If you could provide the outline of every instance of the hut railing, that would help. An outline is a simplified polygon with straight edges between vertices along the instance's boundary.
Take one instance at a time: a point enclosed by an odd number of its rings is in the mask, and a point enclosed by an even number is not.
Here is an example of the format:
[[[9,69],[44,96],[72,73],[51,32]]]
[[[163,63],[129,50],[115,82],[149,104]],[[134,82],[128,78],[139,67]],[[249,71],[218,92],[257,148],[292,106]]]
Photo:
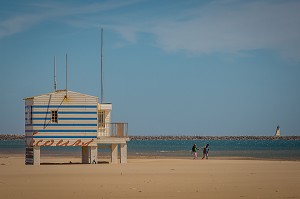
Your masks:
[[[100,137],[102,136],[119,137],[128,137],[128,123],[105,123],[105,125],[104,126],[99,128]]]

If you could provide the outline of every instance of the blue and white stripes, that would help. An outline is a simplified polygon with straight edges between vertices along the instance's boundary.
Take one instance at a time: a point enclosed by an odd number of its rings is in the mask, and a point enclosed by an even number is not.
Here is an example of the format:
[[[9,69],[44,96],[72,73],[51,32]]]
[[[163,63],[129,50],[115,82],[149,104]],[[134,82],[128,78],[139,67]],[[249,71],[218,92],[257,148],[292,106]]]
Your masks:
[[[79,93],[68,91],[68,97],[65,99],[65,91],[63,92],[58,91],[56,92],[47,94],[25,99],[25,133],[33,133],[33,138],[51,138],[55,139],[64,138],[89,138],[97,136],[98,122],[98,116],[97,112],[98,108],[98,98],[93,96],[86,95]],[[57,119],[53,120],[52,112],[56,112]],[[29,117],[31,121],[27,121]]]

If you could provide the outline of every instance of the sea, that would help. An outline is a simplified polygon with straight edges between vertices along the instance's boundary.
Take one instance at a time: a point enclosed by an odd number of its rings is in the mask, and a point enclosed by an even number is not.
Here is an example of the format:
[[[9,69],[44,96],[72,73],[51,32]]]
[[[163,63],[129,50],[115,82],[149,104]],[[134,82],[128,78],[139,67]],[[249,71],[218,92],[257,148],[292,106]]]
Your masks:
[[[213,158],[220,159],[224,158],[241,159],[256,159],[279,160],[291,160],[300,161],[300,140],[132,140],[128,142],[128,158],[192,158],[191,149],[194,143],[199,148],[203,147],[204,145],[209,144],[209,158]],[[25,154],[24,140],[0,140],[0,156],[7,156],[15,154]],[[50,156],[68,156],[81,157],[81,147],[41,147],[41,155]],[[98,148],[98,158],[101,159],[101,156],[105,157],[109,156],[110,152],[108,148]],[[201,150],[199,150],[199,156],[203,155],[202,154]]]

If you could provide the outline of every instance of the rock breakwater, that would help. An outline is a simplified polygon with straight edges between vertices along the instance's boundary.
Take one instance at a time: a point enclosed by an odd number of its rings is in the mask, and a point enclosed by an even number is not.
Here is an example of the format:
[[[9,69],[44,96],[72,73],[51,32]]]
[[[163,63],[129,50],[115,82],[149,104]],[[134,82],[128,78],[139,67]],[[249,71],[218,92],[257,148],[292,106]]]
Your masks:
[[[300,136],[129,136],[130,140],[300,140]]]
[[[300,140],[300,136],[185,136],[181,135],[183,136],[129,136],[130,140]],[[25,139],[25,135],[15,134],[0,134],[0,140],[16,140]]]
[[[0,140],[16,140],[25,139],[25,136],[24,135],[12,134],[0,134]]]

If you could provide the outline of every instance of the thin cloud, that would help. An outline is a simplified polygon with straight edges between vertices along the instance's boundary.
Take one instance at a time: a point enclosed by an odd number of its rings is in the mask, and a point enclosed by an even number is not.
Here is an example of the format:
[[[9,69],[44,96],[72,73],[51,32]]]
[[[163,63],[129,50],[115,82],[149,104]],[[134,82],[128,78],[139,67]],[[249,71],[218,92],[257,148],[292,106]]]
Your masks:
[[[120,19],[119,23],[123,25],[115,23],[111,25],[115,31],[119,32],[122,37],[130,42],[136,42],[140,33],[149,33],[153,35],[155,39],[156,46],[167,52],[174,52],[181,51],[193,54],[228,53],[240,54],[241,51],[245,51],[261,49],[266,49],[278,52],[285,57],[299,59],[300,49],[300,1],[253,1],[249,2],[241,1],[216,1],[203,5],[198,5],[196,0],[194,7],[186,8],[179,8],[176,16],[170,16],[167,12],[151,18],[147,16],[129,21]]]
[[[16,33],[21,32],[29,28],[40,21],[41,21],[41,17],[31,14],[25,14],[25,15],[13,17],[2,21],[0,23],[0,38],[7,36],[12,35]]]
[[[267,49],[271,49],[279,51],[283,54],[293,56],[289,51],[300,53],[300,49],[299,45],[300,39],[300,2],[287,2],[279,3],[259,2],[238,4],[234,6],[229,6],[225,4],[214,4],[210,6],[204,11],[203,10],[198,13],[194,13],[193,17],[183,21],[169,20],[159,22],[152,30],[157,39],[157,45],[169,52],[182,50],[192,53],[230,52],[235,53],[244,50]]]
[[[126,1],[110,1],[102,3],[84,4],[68,4],[52,2],[49,2],[41,4],[37,3],[28,5],[27,6],[32,8],[27,10],[28,13],[21,13],[17,15],[11,16],[7,18],[0,21],[0,39],[4,37],[12,35],[26,30],[45,21],[54,20],[58,19],[66,23],[73,24],[71,25],[82,27],[82,23],[78,17],[79,16],[98,14],[112,10],[117,9],[131,5],[139,2],[142,0],[128,0]],[[94,23],[88,19],[84,21],[90,26],[94,26]]]
[[[278,52],[283,56],[299,59],[300,49],[300,1],[241,1],[237,0],[221,1],[213,1],[202,3],[198,1],[190,1],[182,7],[182,1],[171,1],[173,5],[167,4],[161,6],[152,2],[156,7],[161,9],[153,14],[152,9],[147,7],[148,3],[152,3],[142,0],[129,0],[127,1],[108,1],[103,3],[83,4],[65,4],[61,3],[31,4],[34,9],[29,13],[25,13],[0,21],[0,38],[21,32],[45,21],[58,21],[79,28],[93,28],[103,26],[116,32],[126,41],[130,43],[136,44],[141,33],[147,33],[153,35],[155,45],[167,52],[173,52],[182,51],[191,54],[232,53],[238,53],[242,51],[261,49],[270,49]],[[172,13],[163,11],[168,8],[173,9]]]

